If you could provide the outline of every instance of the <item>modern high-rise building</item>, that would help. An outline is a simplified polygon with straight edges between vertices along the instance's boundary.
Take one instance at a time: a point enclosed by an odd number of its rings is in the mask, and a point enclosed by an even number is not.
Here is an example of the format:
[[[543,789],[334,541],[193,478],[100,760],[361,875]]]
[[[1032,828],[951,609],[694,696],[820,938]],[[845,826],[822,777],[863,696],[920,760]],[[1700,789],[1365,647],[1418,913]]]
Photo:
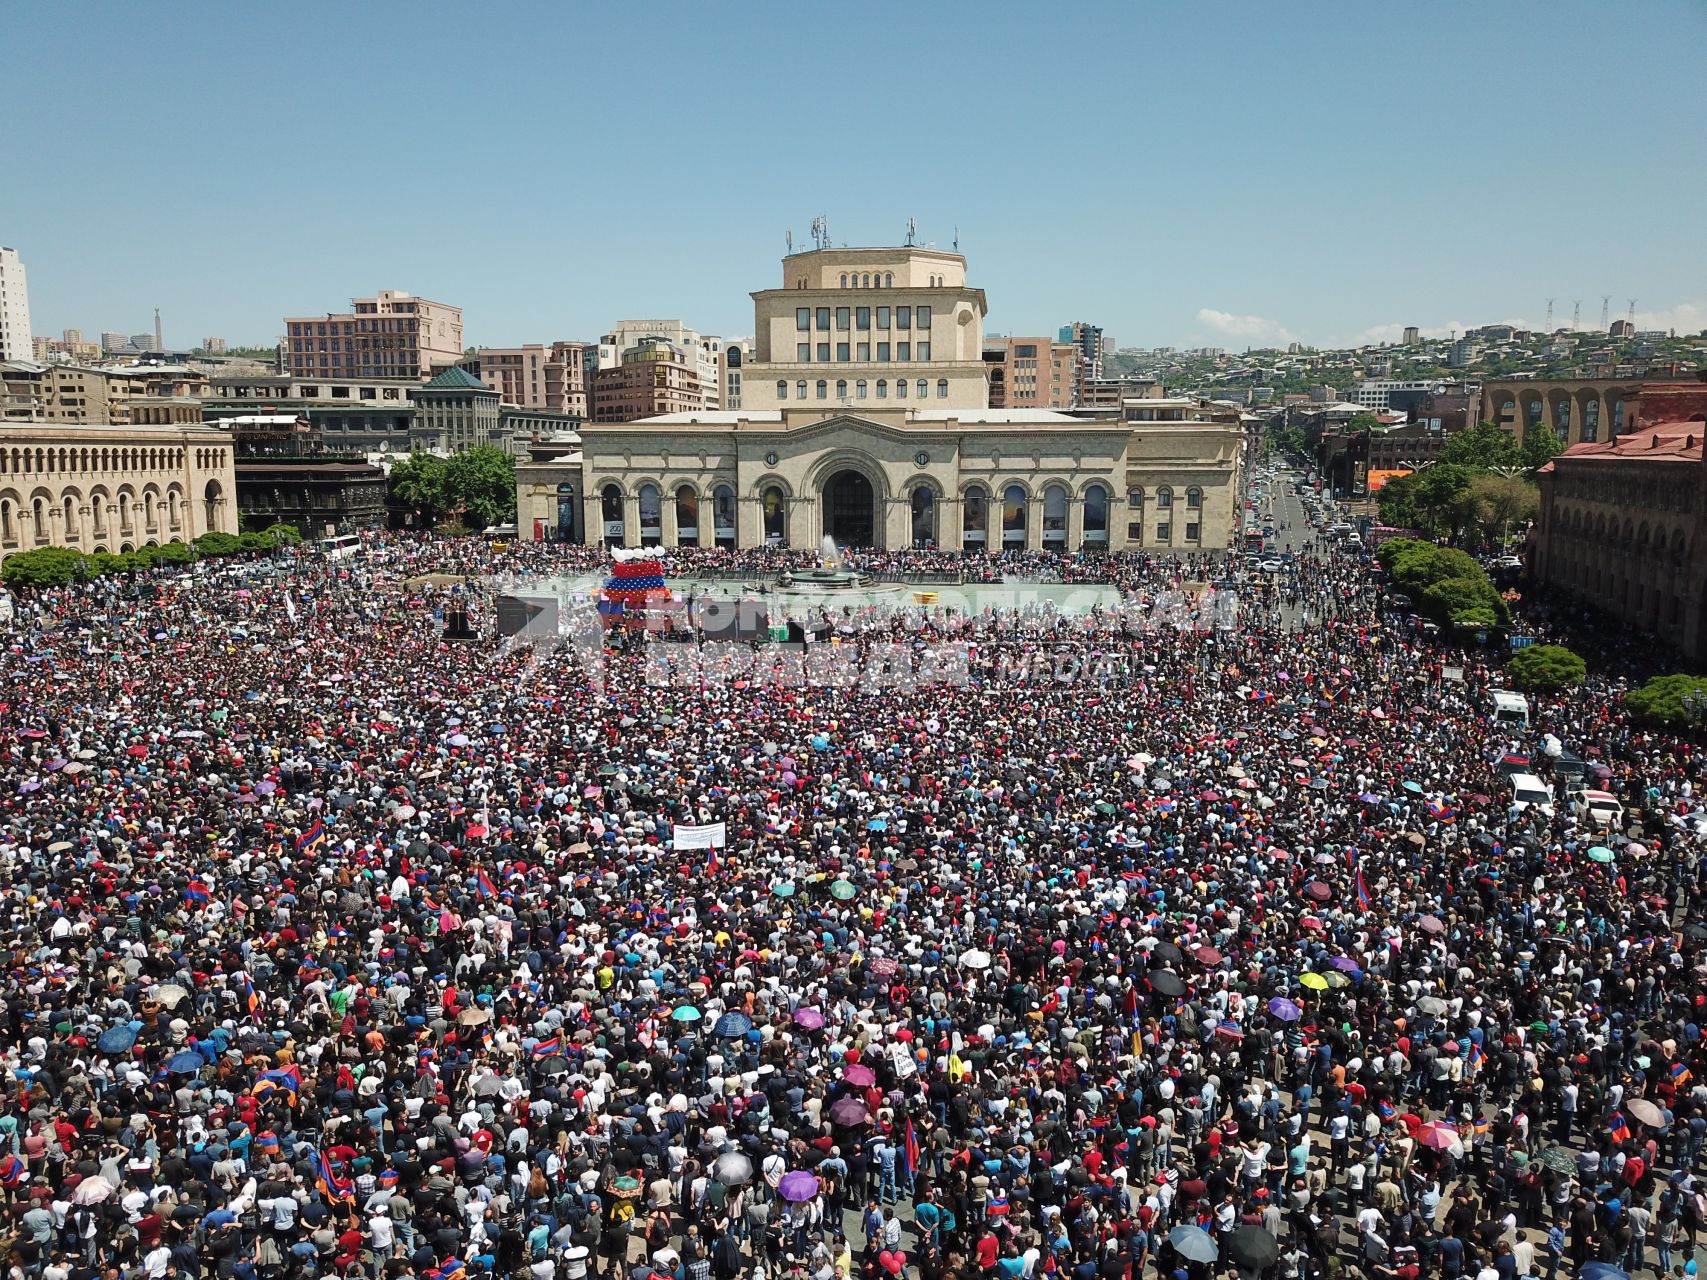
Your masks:
[[[1403,336],[1403,345],[1408,347],[1420,345],[1420,328],[1417,326],[1408,326],[1404,329]]]
[[[596,348],[586,343],[559,341],[550,345],[528,344],[515,348],[479,348],[476,354],[477,375],[499,394],[503,403],[524,408],[562,412],[581,417],[587,416],[589,361],[596,358]]]
[[[457,363],[463,357],[461,308],[396,291],[383,291],[375,297],[351,299],[352,312],[310,317],[285,317],[285,370],[296,377],[424,379]]]
[[[128,344],[129,340],[124,333],[113,331],[103,331],[101,334],[100,343],[102,351],[109,354],[122,352]]]
[[[17,251],[0,245],[0,361],[31,360],[34,354],[25,268]]]
[[[929,248],[911,247],[818,249],[784,257],[782,287],[753,293],[756,321],[753,358],[744,366],[743,410],[787,408],[800,402],[901,400],[921,409],[987,408],[987,387],[983,357],[983,321],[987,311],[984,290],[966,285],[964,256]]]
[[[624,353],[648,340],[657,339],[668,343],[691,355],[690,362],[696,375],[702,399],[699,408],[716,409],[722,407],[721,390],[723,383],[723,339],[714,335],[703,335],[678,320],[623,320],[600,339],[598,349],[598,369],[618,369],[624,362]]]
[[[984,353],[989,385],[989,408],[1072,408],[1078,401],[1080,354],[1076,346],[1042,337],[1004,337],[986,339]]]
[[[1101,380],[1104,376],[1104,359],[1113,347],[1101,327],[1084,322],[1074,322],[1060,328],[1057,341],[1075,346],[1079,351],[1082,362],[1082,373],[1085,380]]]

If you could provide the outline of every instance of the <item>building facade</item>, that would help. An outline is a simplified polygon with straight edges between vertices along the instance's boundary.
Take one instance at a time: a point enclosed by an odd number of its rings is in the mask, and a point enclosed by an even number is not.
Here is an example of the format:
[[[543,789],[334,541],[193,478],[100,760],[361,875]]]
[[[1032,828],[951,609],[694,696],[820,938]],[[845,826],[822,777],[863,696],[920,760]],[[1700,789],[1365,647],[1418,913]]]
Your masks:
[[[34,359],[35,354],[29,307],[26,271],[17,250],[0,245],[0,362]]]
[[[597,369],[602,370],[619,368],[624,362],[625,353],[639,346],[661,341],[671,344],[683,353],[697,380],[700,401],[692,407],[711,409],[725,407],[722,401],[724,340],[716,335],[704,335],[688,327],[681,320],[623,320],[600,339],[597,351]]]
[[[1347,395],[1347,400],[1368,411],[1380,412],[1395,408],[1395,397],[1399,398],[1401,404],[1407,404],[1440,389],[1440,384],[1432,381],[1376,379],[1362,381],[1355,385]]]
[[[411,428],[411,448],[441,454],[460,452],[474,446],[500,443],[500,395],[463,368],[452,366],[416,390],[416,416]]]
[[[1481,387],[1479,420],[1494,423],[1524,439],[1544,421],[1552,427],[1566,446],[1610,440],[1623,433],[1629,421],[1629,408],[1643,386],[1639,377],[1585,380],[1518,379],[1487,382]]]
[[[174,540],[190,541],[208,531],[236,533],[234,449],[228,434],[202,425],[118,426],[113,425],[0,425],[0,555],[48,546],[70,547],[87,552],[121,552]]]
[[[419,380],[431,377],[436,370],[456,363],[463,357],[461,308],[420,298],[398,291],[381,291],[376,297],[352,299],[350,312],[284,319],[285,337],[281,354],[287,371],[300,378],[402,378]]]
[[[696,411],[705,409],[697,351],[657,337],[647,337],[622,352],[620,363],[601,367],[593,373],[590,395],[590,421],[615,423],[673,413]]]
[[[1102,327],[1081,321],[1062,326],[1058,335],[1058,341],[1077,348],[1083,379],[1102,379],[1105,375],[1105,358],[1112,350],[1112,345],[1107,338]]]
[[[1038,337],[986,338],[983,355],[987,371],[989,407],[1067,409],[1078,403],[1080,357],[1078,348],[1071,344]]]
[[[588,411],[588,377],[590,361],[596,364],[597,352],[591,344],[561,341],[550,344],[530,344],[515,348],[480,348],[470,368],[490,387],[499,393],[502,403],[528,409],[545,410],[585,418]]]
[[[917,408],[953,410],[987,407],[988,395],[983,357],[983,322],[987,309],[983,290],[967,286],[964,256],[924,247],[819,249],[783,258],[783,287],[755,292],[754,353],[744,366],[743,410],[789,409],[806,401],[827,410],[832,404],[858,409],[861,402],[904,401]]]
[[[369,454],[403,454],[409,452],[416,413],[414,399],[422,384],[393,380],[301,380],[287,375],[215,377],[202,401],[205,415],[211,422],[255,414],[288,414],[304,418],[323,438],[327,447],[336,451]]]
[[[257,456],[238,459],[235,468],[235,485],[239,518],[243,529],[260,531],[276,523],[291,524],[308,540],[385,527],[388,518],[386,474],[382,468],[351,457],[307,458]]]

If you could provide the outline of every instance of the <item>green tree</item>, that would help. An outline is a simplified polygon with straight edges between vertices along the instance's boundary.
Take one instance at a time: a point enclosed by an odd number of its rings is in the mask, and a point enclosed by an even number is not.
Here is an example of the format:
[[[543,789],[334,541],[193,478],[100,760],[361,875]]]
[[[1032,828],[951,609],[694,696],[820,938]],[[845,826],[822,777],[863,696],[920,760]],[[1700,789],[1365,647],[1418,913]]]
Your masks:
[[[1421,593],[1420,608],[1438,621],[1463,629],[1484,628],[1503,624],[1507,616],[1506,604],[1484,574],[1441,579],[1431,584]]]
[[[0,576],[8,587],[14,589],[48,588],[66,585],[89,576],[88,556],[69,548],[45,547],[11,555],[0,566]]]
[[[1471,493],[1477,502],[1481,519],[1490,536],[1503,533],[1511,527],[1533,521],[1539,513],[1539,492],[1535,485],[1522,478],[1489,474],[1477,476],[1472,482]]]
[[[1586,676],[1586,663],[1582,657],[1563,645],[1534,645],[1517,651],[1507,663],[1506,671],[1520,689],[1553,690],[1580,685]]]
[[[514,456],[495,446],[481,445],[453,455],[445,464],[444,488],[451,508],[461,514],[463,522],[476,529],[513,521],[516,515],[517,501]]]
[[[425,452],[414,452],[406,459],[393,465],[387,478],[390,496],[409,509],[421,524],[430,527],[450,511],[451,504],[446,485],[446,460]]]
[[[1482,470],[1504,467],[1516,468],[1524,464],[1521,448],[1513,435],[1494,423],[1483,422],[1449,437],[1442,449],[1438,460],[1440,464],[1461,466]]]
[[[281,522],[267,527],[262,533],[271,539],[274,545],[280,547],[287,547],[300,545],[303,540],[300,530],[293,524]]]
[[[1537,470],[1563,451],[1564,443],[1551,425],[1542,422],[1536,424],[1528,433],[1522,445],[1522,464],[1532,471]]]
[[[1646,721],[1670,725],[1701,724],[1700,716],[1684,706],[1683,699],[1690,696],[1707,698],[1707,678],[1680,674],[1653,677],[1639,688],[1625,692],[1623,700],[1635,715]]]
[[[1398,475],[1388,479],[1376,494],[1382,523],[1389,526],[1407,528],[1420,526],[1422,517],[1417,505],[1416,484],[1418,478],[1414,475]],[[1387,542],[1382,549],[1392,544]]]
[[[1361,431],[1373,431],[1382,429],[1380,422],[1376,415],[1368,413],[1360,413],[1352,416],[1347,423],[1347,430],[1352,432]]]
[[[90,576],[111,577],[136,571],[138,566],[132,555],[120,553],[96,552],[90,558],[89,568]]]
[[[1465,516],[1464,502],[1469,492],[1474,473],[1466,466],[1455,464],[1438,464],[1416,475],[1413,492],[1415,505],[1422,526],[1437,534],[1460,532]]]
[[[195,539],[193,546],[196,552],[203,557],[221,557],[235,555],[245,549],[240,539],[237,535],[216,531],[210,531]]]

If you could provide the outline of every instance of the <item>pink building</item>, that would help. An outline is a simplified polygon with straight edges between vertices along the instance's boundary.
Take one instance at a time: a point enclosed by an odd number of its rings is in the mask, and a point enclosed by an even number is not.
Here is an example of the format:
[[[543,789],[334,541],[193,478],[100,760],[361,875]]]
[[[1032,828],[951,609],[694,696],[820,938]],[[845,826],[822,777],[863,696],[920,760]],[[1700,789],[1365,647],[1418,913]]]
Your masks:
[[[286,370],[297,378],[379,378],[424,379],[462,359],[462,308],[418,298],[404,292],[382,291],[376,298],[352,299],[352,312],[285,319]]]
[[[597,348],[585,343],[558,341],[549,346],[530,344],[515,348],[480,348],[477,354],[479,376],[499,394],[503,403],[525,408],[568,413],[586,418],[588,410],[588,354]]]

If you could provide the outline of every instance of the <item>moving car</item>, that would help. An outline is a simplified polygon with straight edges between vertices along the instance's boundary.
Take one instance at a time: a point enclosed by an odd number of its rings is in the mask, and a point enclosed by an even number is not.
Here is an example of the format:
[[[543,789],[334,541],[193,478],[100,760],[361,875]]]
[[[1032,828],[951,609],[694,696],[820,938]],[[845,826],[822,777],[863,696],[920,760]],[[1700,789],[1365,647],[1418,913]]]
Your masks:
[[[1622,830],[1624,824],[1624,811],[1620,802],[1610,792],[1589,789],[1576,792],[1572,795],[1571,812],[1579,823],[1594,831]]]

